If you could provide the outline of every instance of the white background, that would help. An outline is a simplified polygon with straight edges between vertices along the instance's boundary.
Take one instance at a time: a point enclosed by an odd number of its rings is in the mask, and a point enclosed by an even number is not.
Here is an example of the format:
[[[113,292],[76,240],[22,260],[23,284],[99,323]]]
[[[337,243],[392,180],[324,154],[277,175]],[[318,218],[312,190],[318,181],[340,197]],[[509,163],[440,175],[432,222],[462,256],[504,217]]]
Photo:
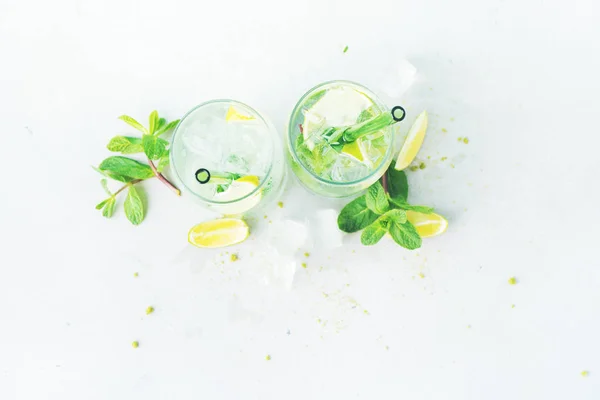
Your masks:
[[[595,0],[389,1],[170,1],[0,0],[0,114],[2,118],[2,185],[0,200],[0,399],[475,399],[600,399],[600,261],[598,257],[599,186],[600,10]],[[310,241],[297,254],[298,270],[291,285],[279,282],[263,256],[260,232],[236,249],[241,260],[232,264],[224,254],[186,247],[186,231],[209,214],[155,182],[143,184],[149,199],[148,217],[139,227],[130,226],[121,209],[108,221],[93,208],[103,197],[98,175],[89,167],[110,154],[104,147],[112,135],[133,132],[115,117],[125,113],[143,121],[152,109],[173,120],[202,101],[226,97],[242,100],[269,115],[283,135],[286,119],[298,98],[315,83],[338,78],[355,79],[381,94],[389,103],[407,106],[409,123],[424,107],[431,113],[430,128],[420,157],[428,168],[409,174],[412,202],[433,205],[451,221],[446,235],[425,241],[420,251],[407,252],[387,240],[372,248],[362,248],[356,235],[345,237],[341,249],[316,248]],[[286,190],[283,209],[269,210],[257,231],[286,218],[310,224],[317,210],[340,207],[340,202],[319,199],[294,186]],[[385,97],[397,85],[395,68],[404,57],[419,69],[418,80],[402,98]],[[149,304],[157,309],[150,317],[143,312]],[[466,135],[469,145],[456,141]],[[514,275],[518,285],[506,283]]]

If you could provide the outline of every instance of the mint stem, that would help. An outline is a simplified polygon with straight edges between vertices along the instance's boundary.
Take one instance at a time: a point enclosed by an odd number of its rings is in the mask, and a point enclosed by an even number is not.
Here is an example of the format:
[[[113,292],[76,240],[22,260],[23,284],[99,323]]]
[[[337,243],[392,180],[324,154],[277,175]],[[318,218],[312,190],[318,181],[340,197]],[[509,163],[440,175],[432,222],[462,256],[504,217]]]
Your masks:
[[[135,179],[131,181],[124,185],[114,193],[113,192],[112,196],[115,197],[121,192],[130,186],[131,186],[138,183],[143,181],[145,179]]]
[[[388,184],[387,171],[382,175],[381,179],[381,183],[386,194],[388,194]]]
[[[159,172],[158,171],[152,160],[148,159],[149,164],[155,176],[164,184],[170,189],[177,195],[180,196],[182,192],[169,181]]]

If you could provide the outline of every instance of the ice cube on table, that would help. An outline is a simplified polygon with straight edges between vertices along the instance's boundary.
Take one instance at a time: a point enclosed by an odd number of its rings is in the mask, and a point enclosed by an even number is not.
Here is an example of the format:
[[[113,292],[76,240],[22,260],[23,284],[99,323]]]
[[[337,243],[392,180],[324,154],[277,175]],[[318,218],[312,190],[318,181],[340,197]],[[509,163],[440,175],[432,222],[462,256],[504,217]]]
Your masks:
[[[255,254],[253,258],[253,262],[251,267],[255,276],[265,284],[284,288],[289,290],[292,286],[297,266],[297,262],[292,254],[287,254],[283,253],[269,243],[263,243],[255,249]]]
[[[417,68],[406,59],[402,59],[398,63],[388,74],[384,74],[384,78],[386,81],[381,84],[382,89],[387,96],[398,97],[405,93],[415,81],[417,76]]]
[[[327,248],[334,248],[342,246],[343,232],[339,230],[337,222],[338,212],[333,209],[322,209],[315,212],[313,217],[309,220],[311,228],[311,237],[314,242],[316,247]]]
[[[300,248],[305,245],[308,235],[308,229],[305,224],[291,220],[282,220],[276,221],[269,225],[266,237],[268,244],[275,248],[280,254],[287,255],[292,255]]]

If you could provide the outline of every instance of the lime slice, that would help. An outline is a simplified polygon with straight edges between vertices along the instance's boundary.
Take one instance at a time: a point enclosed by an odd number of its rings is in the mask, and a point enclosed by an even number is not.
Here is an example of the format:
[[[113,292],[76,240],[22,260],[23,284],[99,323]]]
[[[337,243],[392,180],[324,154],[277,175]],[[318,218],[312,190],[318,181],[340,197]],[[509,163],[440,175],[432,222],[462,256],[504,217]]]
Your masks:
[[[249,175],[240,178],[232,182],[224,192],[215,194],[214,200],[221,202],[235,201],[246,196],[248,197],[236,202],[222,206],[224,214],[232,215],[239,214],[249,210],[257,205],[262,200],[262,191],[257,191],[254,195],[249,196],[258,186],[260,182],[258,176]]]
[[[415,158],[422,145],[427,128],[428,123],[427,112],[423,111],[416,119],[409,131],[406,140],[401,149],[398,155],[395,165],[395,170],[402,170],[409,166]]]
[[[251,116],[247,116],[239,112],[235,107],[231,106],[230,106],[227,111],[225,119],[227,122],[234,121],[254,120],[255,118]]]
[[[361,138],[355,141],[344,145],[341,152],[352,157],[368,166],[372,166],[371,160],[369,159],[367,151]]]
[[[421,237],[426,238],[439,235],[445,232],[448,226],[448,221],[442,216],[434,213],[426,214],[408,210],[406,212],[408,221],[412,223]]]
[[[216,248],[228,246],[242,242],[249,236],[249,227],[242,219],[224,218],[201,223],[191,228],[188,234],[188,242],[198,247],[205,248]]]

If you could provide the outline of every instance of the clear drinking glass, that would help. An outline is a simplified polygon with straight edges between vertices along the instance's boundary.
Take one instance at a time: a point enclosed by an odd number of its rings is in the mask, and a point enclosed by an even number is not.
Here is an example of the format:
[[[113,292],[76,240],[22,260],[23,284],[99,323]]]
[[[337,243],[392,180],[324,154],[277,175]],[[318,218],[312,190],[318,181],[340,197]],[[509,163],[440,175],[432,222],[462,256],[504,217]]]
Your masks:
[[[359,138],[354,142],[341,148],[332,147],[324,137],[324,133],[328,128],[350,126],[363,122],[390,110],[372,91],[357,83],[346,81],[329,81],[321,84],[311,89],[299,100],[291,114],[287,131],[288,158],[294,173],[305,187],[318,194],[330,197],[344,197],[353,195],[367,188],[376,181],[385,173],[393,158],[393,146],[395,127],[391,125]]]
[[[226,100],[213,100],[199,105],[185,115],[174,131],[171,148],[171,166],[183,190],[209,208],[224,215],[237,215],[255,211],[272,202],[279,196],[284,186],[285,173],[280,139],[272,124],[262,115],[247,105],[237,101],[225,99]]]

